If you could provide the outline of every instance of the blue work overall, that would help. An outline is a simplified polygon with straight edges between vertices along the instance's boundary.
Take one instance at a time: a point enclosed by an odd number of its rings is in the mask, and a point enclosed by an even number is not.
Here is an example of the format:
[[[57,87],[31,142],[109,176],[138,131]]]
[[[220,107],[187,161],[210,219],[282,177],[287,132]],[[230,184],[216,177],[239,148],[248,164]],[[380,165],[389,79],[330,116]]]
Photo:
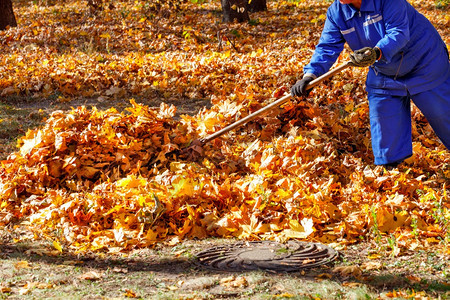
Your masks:
[[[379,47],[383,57],[370,67],[366,81],[369,102],[372,146],[375,162],[379,165],[398,162],[412,155],[411,121],[410,100],[412,100],[425,116],[436,134],[447,148],[450,149],[450,66],[448,52],[445,44],[431,23],[405,0],[362,0],[361,8],[357,10],[351,5],[345,5],[336,0],[329,8],[321,37],[309,64],[304,69],[304,74],[319,76],[327,72],[341,53],[346,41],[353,51],[366,47]]]

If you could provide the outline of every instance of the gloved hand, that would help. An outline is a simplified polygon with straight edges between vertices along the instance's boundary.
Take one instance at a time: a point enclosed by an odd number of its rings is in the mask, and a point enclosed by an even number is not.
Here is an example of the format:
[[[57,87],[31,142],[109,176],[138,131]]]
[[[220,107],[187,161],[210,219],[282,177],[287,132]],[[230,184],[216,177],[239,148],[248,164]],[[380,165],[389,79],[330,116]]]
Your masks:
[[[364,47],[364,48],[357,50],[350,54],[350,58],[354,66],[359,67],[366,67],[371,65],[381,58],[381,51],[378,47],[373,48],[369,47]]]
[[[291,88],[291,95],[296,96],[307,96],[310,92],[312,89],[305,90],[308,84],[308,83],[315,79],[311,76],[306,76],[302,79],[300,80],[295,83]]]

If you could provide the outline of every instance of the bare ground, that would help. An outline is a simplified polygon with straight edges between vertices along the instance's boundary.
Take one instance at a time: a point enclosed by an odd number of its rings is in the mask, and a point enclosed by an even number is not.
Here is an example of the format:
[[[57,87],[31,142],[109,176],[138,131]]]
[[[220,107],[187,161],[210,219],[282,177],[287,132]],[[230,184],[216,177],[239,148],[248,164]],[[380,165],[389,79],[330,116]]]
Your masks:
[[[195,254],[212,246],[237,242],[235,240],[211,238],[203,240],[186,240],[174,245],[162,243],[151,249],[144,249],[121,255],[75,255],[64,251],[60,253],[53,248],[50,243],[41,242],[13,243],[12,238],[19,232],[4,230],[0,247],[0,299],[120,299],[131,298],[154,299],[306,299],[358,299],[393,298],[448,299],[450,295],[449,269],[448,259],[431,249],[405,253],[398,257],[389,256],[387,251],[380,257],[374,258],[374,254],[386,251],[373,242],[363,242],[340,251],[341,256],[334,264],[288,273],[275,273],[264,271],[240,272],[231,272],[207,269],[197,263]]]

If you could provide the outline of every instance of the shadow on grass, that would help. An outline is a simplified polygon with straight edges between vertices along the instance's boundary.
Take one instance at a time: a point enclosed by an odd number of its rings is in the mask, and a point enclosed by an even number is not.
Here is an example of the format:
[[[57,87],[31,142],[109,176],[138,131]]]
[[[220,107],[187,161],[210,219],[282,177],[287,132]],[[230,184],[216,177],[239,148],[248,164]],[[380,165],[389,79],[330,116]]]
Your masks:
[[[65,264],[74,265],[87,269],[95,269],[103,272],[117,268],[125,268],[130,276],[134,273],[138,274],[145,273],[161,276],[184,276],[188,278],[204,277],[216,275],[231,276],[229,275],[240,276],[255,272],[267,277],[276,278],[283,280],[295,280],[311,282],[324,282],[329,281],[342,286],[365,286],[378,293],[389,292],[395,290],[402,290],[425,291],[434,295],[447,295],[450,290],[450,284],[444,280],[413,280],[418,276],[408,276],[402,271],[393,269],[380,271],[365,271],[362,276],[349,276],[333,273],[333,264],[326,265],[309,269],[304,269],[297,272],[247,271],[237,271],[219,270],[205,267],[198,264],[192,251],[204,250],[207,244],[200,241],[187,241],[186,252],[182,255],[177,251],[173,251],[177,247],[163,246],[156,249],[148,249],[126,256],[119,256],[92,254],[81,255],[66,253],[55,255],[37,255],[35,250],[40,247],[33,244],[17,243],[19,244],[7,243],[0,244],[0,260],[12,259],[19,260],[25,260],[32,263],[60,266]],[[343,262],[339,260],[334,262],[334,266],[343,266]],[[346,265],[353,262],[347,260]]]
[[[126,266],[128,272],[146,272],[183,273],[195,266],[194,259],[190,259],[183,257],[161,257],[155,254],[147,254],[140,258],[119,257],[89,254],[84,255],[80,255],[68,253],[56,254],[49,250],[45,249],[41,246],[21,243],[13,244],[0,244],[0,259],[6,259],[25,260],[29,262],[59,265],[65,264],[82,266],[85,268],[92,268],[105,270],[116,267],[122,267]]]

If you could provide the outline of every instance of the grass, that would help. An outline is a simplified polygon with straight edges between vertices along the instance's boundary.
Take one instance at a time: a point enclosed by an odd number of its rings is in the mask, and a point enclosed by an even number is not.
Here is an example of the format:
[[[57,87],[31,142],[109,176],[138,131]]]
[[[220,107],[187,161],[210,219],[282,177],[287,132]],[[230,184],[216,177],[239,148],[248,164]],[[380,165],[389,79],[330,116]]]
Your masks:
[[[342,252],[343,258],[332,265],[291,273],[273,273],[261,271],[241,272],[232,272],[204,269],[194,263],[195,253],[210,247],[236,242],[235,240],[211,238],[203,240],[186,240],[176,245],[161,244],[152,249],[143,249],[127,254],[115,255],[76,255],[69,252],[55,253],[50,243],[32,241],[16,244],[11,241],[19,231],[0,230],[0,292],[0,299],[92,299],[111,298],[124,299],[134,297],[144,299],[339,299],[367,299],[388,298],[405,299],[419,295],[425,299],[448,299],[450,295],[449,280],[442,271],[448,267],[448,263],[442,255],[436,254],[432,248],[418,251],[395,258],[388,255],[390,250],[387,246],[383,256],[376,260],[368,258],[369,250],[378,247],[372,242],[365,242],[349,247]],[[377,262],[380,267],[372,269],[365,267],[369,263]],[[85,274],[94,274],[91,278]],[[360,270],[352,273],[351,270]]]

